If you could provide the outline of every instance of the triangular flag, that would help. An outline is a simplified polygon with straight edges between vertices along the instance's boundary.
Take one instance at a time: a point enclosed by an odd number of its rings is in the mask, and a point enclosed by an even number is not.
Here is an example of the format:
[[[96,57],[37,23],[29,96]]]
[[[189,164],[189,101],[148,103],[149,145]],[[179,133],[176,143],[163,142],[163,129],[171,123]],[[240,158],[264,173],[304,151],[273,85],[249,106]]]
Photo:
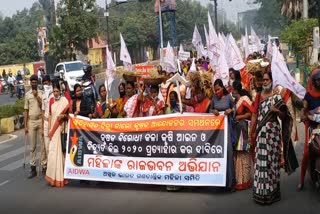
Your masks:
[[[127,48],[124,40],[121,33],[120,34],[120,40],[121,44],[120,55],[120,60],[123,61],[124,69],[128,71],[132,71],[132,63],[130,55]]]
[[[283,87],[288,89],[301,99],[303,99],[305,95],[306,91],[306,90],[300,83],[296,81],[296,79],[292,77],[288,69],[285,61],[283,56],[280,52],[276,46],[273,49],[272,60],[271,67],[273,83],[273,87],[277,87],[275,86],[280,85]]]
[[[184,49],[182,44],[180,44],[179,52],[184,52]]]
[[[242,59],[240,50],[239,49],[234,38],[233,37],[230,33],[227,39],[226,56],[226,57],[229,68],[233,68],[236,70],[241,70],[245,65],[245,64]]]
[[[192,41],[193,44],[196,49],[198,57],[205,56],[205,51],[203,46],[202,41],[200,34],[196,25],[195,25]]]
[[[176,67],[174,51],[172,47],[171,48],[169,41],[166,49],[166,55],[164,60],[166,67],[166,71],[169,73],[176,72]]]
[[[220,56],[219,52],[220,50],[219,44],[219,40],[216,32],[213,26],[212,20],[211,19],[209,11],[208,14],[208,19],[209,29],[208,38],[209,44],[207,50],[208,48],[208,56],[210,60],[210,64],[215,71],[215,67],[218,66],[218,61]]]
[[[257,35],[252,27],[251,28],[251,35],[252,43],[256,46],[257,52],[260,52],[261,50],[261,43],[260,39]]]
[[[106,87],[108,90],[109,92],[111,89],[112,83],[114,80],[114,72],[116,69],[115,63],[114,62],[112,58],[112,55],[109,50],[107,46],[106,51],[107,64],[106,73],[106,83],[105,81]]]
[[[190,66],[189,72],[196,72],[197,71],[195,63],[195,58],[193,58],[192,61],[191,68]]]
[[[245,29],[245,36],[244,43],[245,43],[244,45],[245,55],[246,60],[250,54],[249,45],[249,40],[248,36],[247,27]]]

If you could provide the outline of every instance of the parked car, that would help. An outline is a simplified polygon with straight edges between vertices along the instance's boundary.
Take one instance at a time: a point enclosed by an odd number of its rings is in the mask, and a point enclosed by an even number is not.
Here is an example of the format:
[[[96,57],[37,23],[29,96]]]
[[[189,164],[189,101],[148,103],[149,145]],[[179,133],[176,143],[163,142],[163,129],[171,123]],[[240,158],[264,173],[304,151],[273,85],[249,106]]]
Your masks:
[[[64,80],[67,84],[68,89],[73,95],[74,85],[77,84],[81,84],[81,80],[84,74],[83,67],[84,64],[80,61],[70,61],[68,62],[62,62],[57,64],[55,68],[54,76]]]

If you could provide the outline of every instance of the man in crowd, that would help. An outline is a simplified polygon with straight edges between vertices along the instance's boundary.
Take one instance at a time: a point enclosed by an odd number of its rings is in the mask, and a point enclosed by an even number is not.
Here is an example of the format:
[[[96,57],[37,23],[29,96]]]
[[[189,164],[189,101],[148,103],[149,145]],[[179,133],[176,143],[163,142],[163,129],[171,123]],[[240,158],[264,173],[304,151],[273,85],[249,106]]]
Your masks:
[[[14,91],[14,86],[16,83],[16,79],[12,74],[11,70],[9,69],[8,84],[10,88],[11,96],[12,97],[13,97]]]
[[[40,136],[40,153],[42,170],[45,171],[46,169],[46,156],[45,152],[43,132],[42,123],[42,100],[43,92],[38,89],[38,79],[37,75],[32,75],[30,78],[31,86],[31,90],[26,93],[24,109],[25,111],[24,115],[25,119],[24,123],[25,127],[25,135],[29,134],[30,144],[30,162],[31,170],[28,176],[31,179],[37,175],[36,168],[36,154],[37,136]]]

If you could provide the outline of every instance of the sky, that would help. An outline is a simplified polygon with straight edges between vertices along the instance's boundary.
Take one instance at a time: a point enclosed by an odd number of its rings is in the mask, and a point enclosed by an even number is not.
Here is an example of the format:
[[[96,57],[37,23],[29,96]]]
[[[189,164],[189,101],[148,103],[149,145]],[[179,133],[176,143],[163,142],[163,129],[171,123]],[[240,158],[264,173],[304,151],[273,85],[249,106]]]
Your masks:
[[[246,10],[255,8],[256,7],[249,4],[243,3],[246,2],[252,2],[255,0],[232,0],[231,2],[228,0],[217,0],[218,2],[218,9],[224,9],[226,12],[227,19],[231,21],[236,22],[237,20],[237,16],[238,12],[242,12]],[[16,13],[17,10],[21,10],[25,8],[30,8],[34,2],[38,1],[36,0],[0,0],[0,11],[3,16],[11,16]],[[102,6],[100,7],[105,7],[105,0],[96,0],[98,5]],[[199,1],[204,5],[206,5],[211,1],[207,0],[196,0],[194,1]]]

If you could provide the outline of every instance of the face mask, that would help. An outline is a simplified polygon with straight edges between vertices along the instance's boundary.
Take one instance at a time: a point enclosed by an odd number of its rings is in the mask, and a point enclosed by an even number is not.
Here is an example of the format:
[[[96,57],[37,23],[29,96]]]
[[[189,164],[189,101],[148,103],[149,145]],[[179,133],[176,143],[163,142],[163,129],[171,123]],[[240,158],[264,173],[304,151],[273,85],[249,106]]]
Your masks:
[[[57,96],[59,97],[54,97],[55,101],[59,101],[61,97],[61,95]]]
[[[44,86],[44,90],[46,94],[50,94],[53,90],[52,86],[44,85],[43,88]]]
[[[158,97],[156,96],[151,98],[154,100],[157,100]]]
[[[170,100],[170,104],[171,108],[174,108],[176,105],[176,101],[174,100]]]
[[[32,90],[37,90],[37,85],[31,85]]]
[[[270,84],[266,86],[262,86],[262,89],[265,91],[270,91],[272,89],[272,85],[270,82]]]
[[[223,91],[221,89],[220,91],[216,93],[216,96],[221,97],[223,96]]]

